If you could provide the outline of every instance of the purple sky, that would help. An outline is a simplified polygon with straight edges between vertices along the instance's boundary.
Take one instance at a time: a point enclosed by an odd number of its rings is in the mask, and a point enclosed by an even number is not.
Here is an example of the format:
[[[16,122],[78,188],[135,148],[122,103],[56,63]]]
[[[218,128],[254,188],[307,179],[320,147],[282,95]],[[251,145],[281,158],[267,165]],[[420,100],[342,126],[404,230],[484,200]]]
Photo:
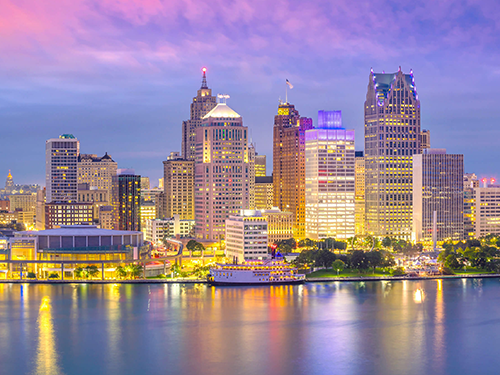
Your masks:
[[[180,151],[182,120],[189,118],[189,105],[201,83],[201,66],[208,66],[208,83],[215,93],[230,93],[229,105],[243,116],[244,124],[249,127],[260,154],[272,155],[272,127],[279,97],[284,98],[286,77],[295,85],[288,98],[304,116],[313,117],[316,124],[318,110],[342,110],[344,125],[356,130],[357,150],[363,150],[363,107],[370,70],[395,72],[400,65],[405,72],[413,69],[421,103],[422,128],[431,130],[431,146],[448,148],[448,152],[465,154],[466,170],[484,176],[498,176],[500,121],[500,4],[498,0],[448,1],[415,1],[410,4],[394,1],[253,1],[66,0],[49,1],[29,0],[0,0],[0,186],[10,168],[17,183],[44,183],[44,141],[63,133],[72,133],[80,139],[82,153],[111,154],[121,168],[130,168],[155,180],[162,175],[162,162],[170,151]]]

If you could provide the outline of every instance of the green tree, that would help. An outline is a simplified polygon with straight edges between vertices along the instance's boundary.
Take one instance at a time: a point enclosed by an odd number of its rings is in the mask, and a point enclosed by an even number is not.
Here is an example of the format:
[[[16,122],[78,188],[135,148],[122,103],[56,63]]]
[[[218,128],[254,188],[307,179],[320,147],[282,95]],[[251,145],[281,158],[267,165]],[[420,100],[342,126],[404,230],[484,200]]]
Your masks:
[[[382,266],[382,262],[383,258],[380,252],[375,250],[365,254],[367,263],[369,267],[373,268],[374,273],[377,266],[378,267]]]
[[[325,268],[331,265],[336,258],[335,254],[328,250],[318,250],[313,253],[316,268],[317,267],[325,267]]]
[[[317,242],[308,238],[306,238],[299,241],[298,244],[299,247],[304,247],[309,249],[313,249],[317,248]]]
[[[127,277],[127,272],[124,267],[120,265],[120,266],[117,267],[115,271],[117,278],[122,279]]]
[[[392,241],[390,237],[386,237],[384,238],[383,238],[382,242],[382,246],[385,248],[390,248],[392,243]]]
[[[457,269],[461,268],[461,265],[459,261],[458,262],[458,258],[457,254],[453,253],[450,253],[446,258],[444,262],[444,266],[453,269]]]
[[[97,266],[95,265],[89,265],[91,266],[87,266],[85,269],[88,276],[88,277],[92,278],[96,277],[99,273],[100,272]]]
[[[350,261],[352,268],[358,269],[359,270],[363,270],[368,268],[368,262],[366,256],[364,252],[360,250],[356,250],[352,252]]]
[[[36,278],[36,274],[33,272],[28,272],[26,276],[28,279],[34,279]]]
[[[140,264],[135,264],[131,266],[131,270],[130,273],[133,278],[136,278],[142,275],[143,273],[143,266]]]
[[[48,278],[51,279],[57,279],[59,278],[59,274],[57,272],[53,272],[49,274]]]
[[[85,272],[82,267],[77,267],[74,272],[75,277],[79,279],[83,278],[84,276],[85,278]]]
[[[336,259],[332,264],[332,268],[337,271],[337,274],[338,276],[340,272],[344,270],[345,264],[342,260],[338,259]]]
[[[392,275],[395,276],[401,276],[405,275],[405,271],[404,268],[400,267],[398,267],[392,271]]]

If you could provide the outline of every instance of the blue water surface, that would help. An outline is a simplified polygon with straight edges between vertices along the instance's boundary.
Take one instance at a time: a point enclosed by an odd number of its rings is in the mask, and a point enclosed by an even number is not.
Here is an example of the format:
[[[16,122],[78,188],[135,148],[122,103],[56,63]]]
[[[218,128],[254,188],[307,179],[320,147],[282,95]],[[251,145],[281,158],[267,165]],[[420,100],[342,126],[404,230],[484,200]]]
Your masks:
[[[211,287],[204,285],[162,285],[38,285],[0,284],[0,374],[117,374],[211,374],[226,375],[249,374],[456,374],[500,374],[500,279],[471,279],[467,280],[433,280],[419,281],[318,283],[295,286]]]

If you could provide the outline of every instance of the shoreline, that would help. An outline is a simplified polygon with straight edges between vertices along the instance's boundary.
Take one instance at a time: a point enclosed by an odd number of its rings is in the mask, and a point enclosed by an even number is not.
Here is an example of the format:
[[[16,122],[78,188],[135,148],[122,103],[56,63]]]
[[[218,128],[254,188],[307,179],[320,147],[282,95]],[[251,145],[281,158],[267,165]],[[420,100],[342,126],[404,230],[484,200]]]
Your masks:
[[[119,280],[33,280],[22,279],[24,280],[0,280],[0,284],[87,284],[207,284],[207,281],[203,279],[185,279],[181,280],[153,279]],[[472,275],[444,275],[415,277],[395,276],[352,277],[332,277],[306,278],[305,283],[338,282],[354,282],[377,281],[400,281],[407,280],[411,281],[424,280],[429,280],[466,279],[495,278],[500,278],[500,274],[474,274]]]

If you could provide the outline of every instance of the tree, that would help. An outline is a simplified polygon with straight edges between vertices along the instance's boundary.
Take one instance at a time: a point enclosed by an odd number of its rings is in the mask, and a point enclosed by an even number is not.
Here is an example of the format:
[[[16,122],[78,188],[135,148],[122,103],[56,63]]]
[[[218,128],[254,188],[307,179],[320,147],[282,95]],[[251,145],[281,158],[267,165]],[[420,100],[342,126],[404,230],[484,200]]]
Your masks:
[[[140,264],[135,264],[131,266],[131,270],[130,272],[132,277],[136,278],[142,275],[143,271],[143,266]]]
[[[87,266],[86,269],[85,269],[88,276],[88,277],[92,278],[97,276],[99,274],[99,270],[97,266],[95,265],[89,265],[91,266]]]
[[[392,275],[395,276],[401,276],[405,275],[405,271],[404,268],[400,267],[397,267],[397,268],[393,270]]]
[[[29,279],[34,279],[36,278],[36,274],[33,272],[28,272],[26,277]]]
[[[52,272],[54,273],[49,274],[48,278],[51,279],[57,279],[59,278],[59,274],[56,272]]]
[[[459,261],[458,262],[458,258],[457,254],[453,253],[447,256],[444,262],[444,266],[453,269],[457,269],[461,268],[461,265]]]
[[[315,266],[320,267],[327,267],[332,264],[332,263],[336,258],[335,254],[331,252],[328,250],[319,250],[314,252],[313,254],[315,262]]]
[[[81,267],[77,267],[74,272],[75,277],[80,279],[84,277],[85,276],[85,272]]]
[[[311,249],[317,248],[317,242],[308,238],[306,238],[299,241],[298,244],[299,247],[305,247]]]
[[[378,251],[372,251],[365,254],[367,262],[369,267],[372,267],[374,272],[375,272],[376,267],[378,267],[382,265],[382,258],[383,260],[381,253]]]
[[[392,247],[391,246],[392,242],[390,237],[385,237],[382,241],[382,246],[386,248]]]
[[[368,264],[366,256],[364,252],[360,250],[356,250],[352,252],[351,259],[351,266],[356,269],[361,270],[366,269],[368,268]]]
[[[120,266],[117,267],[115,271],[116,273],[117,278],[119,278],[121,279],[126,277],[127,276],[127,272],[124,267],[120,265]]]
[[[345,266],[345,264],[342,260],[338,259],[336,259],[332,264],[332,268],[337,271],[337,275],[339,275],[339,272],[343,271]]]

